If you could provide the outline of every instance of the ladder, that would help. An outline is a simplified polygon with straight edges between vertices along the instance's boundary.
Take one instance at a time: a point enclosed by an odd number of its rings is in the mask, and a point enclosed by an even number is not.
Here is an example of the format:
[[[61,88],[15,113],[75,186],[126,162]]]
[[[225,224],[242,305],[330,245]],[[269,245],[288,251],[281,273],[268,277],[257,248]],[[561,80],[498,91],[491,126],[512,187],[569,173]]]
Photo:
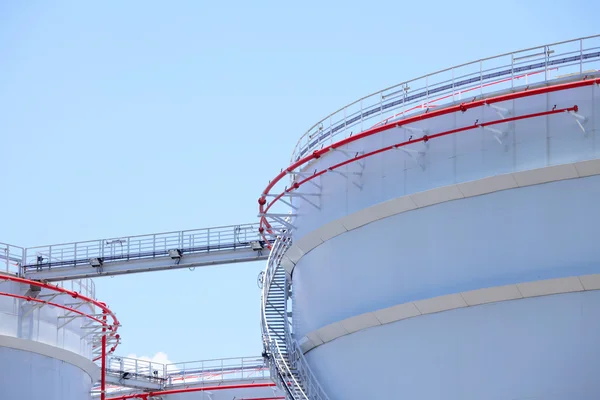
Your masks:
[[[291,238],[284,236],[276,240],[271,251],[264,277],[263,302],[263,315],[262,319],[263,333],[266,355],[270,361],[273,377],[277,380],[289,399],[296,400],[311,400],[304,386],[305,377],[301,374],[293,360],[289,346],[292,342],[290,314],[287,306],[290,295],[290,284],[287,273],[280,263],[281,259],[291,242]]]

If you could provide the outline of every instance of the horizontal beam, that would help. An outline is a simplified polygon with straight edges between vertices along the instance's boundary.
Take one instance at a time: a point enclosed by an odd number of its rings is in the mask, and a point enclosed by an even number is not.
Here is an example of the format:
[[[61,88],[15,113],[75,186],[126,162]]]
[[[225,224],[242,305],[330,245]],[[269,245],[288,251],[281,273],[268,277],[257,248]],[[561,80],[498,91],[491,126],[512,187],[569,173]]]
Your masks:
[[[173,259],[168,256],[163,256],[129,260],[105,262],[101,267],[93,267],[89,265],[64,266],[51,268],[43,267],[38,269],[28,268],[25,272],[26,278],[34,280],[59,281],[75,279],[120,275],[155,271],[168,270],[245,262],[264,260],[268,259],[268,250],[256,251],[249,247],[234,249],[220,250],[200,253],[184,254],[178,259]]]

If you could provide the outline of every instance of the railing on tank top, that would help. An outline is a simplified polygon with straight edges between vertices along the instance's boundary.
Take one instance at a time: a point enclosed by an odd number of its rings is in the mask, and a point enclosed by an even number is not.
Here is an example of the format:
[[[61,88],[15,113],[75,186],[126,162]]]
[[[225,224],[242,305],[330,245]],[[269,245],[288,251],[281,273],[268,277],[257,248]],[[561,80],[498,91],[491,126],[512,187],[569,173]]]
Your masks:
[[[261,324],[264,348],[269,350],[269,356],[271,363],[271,375],[281,386],[290,389],[293,399],[310,400],[330,400],[318,382],[296,340],[292,337],[291,328],[286,320],[286,333],[287,361],[279,342],[270,334],[265,312],[267,297],[274,276],[277,268],[283,268],[279,265],[283,256],[291,244],[291,232],[286,232],[274,242],[267,264],[263,281],[263,291],[261,305]],[[297,370],[298,380],[292,372]]]
[[[0,272],[20,276],[22,272],[21,268],[22,268],[26,255],[26,249],[22,247],[12,245],[0,242]],[[56,282],[57,286],[72,290],[91,298],[95,299],[95,283],[90,279],[85,278],[62,282]]]
[[[413,113],[493,92],[512,89],[516,85],[520,86],[542,82],[572,74],[584,74],[590,70],[600,70],[600,34],[526,49],[482,59],[442,70],[394,85],[361,98],[345,106],[317,122],[299,139],[292,153],[292,163],[327,144],[338,141],[373,127],[390,123]]]
[[[25,249],[21,247],[12,245],[6,243],[0,242],[0,272],[8,273],[16,275],[20,274],[20,268],[24,255]]]

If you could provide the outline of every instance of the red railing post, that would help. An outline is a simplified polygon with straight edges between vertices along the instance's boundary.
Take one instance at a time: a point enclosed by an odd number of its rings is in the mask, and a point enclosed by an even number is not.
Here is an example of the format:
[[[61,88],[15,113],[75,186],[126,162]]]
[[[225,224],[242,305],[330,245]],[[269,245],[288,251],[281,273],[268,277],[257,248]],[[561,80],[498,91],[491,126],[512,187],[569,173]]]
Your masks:
[[[104,324],[102,331],[102,342],[101,347],[102,345],[101,353],[101,388],[100,400],[106,400],[106,347],[107,343],[106,330],[106,325],[107,319],[105,310],[103,310],[103,315],[102,320]]]

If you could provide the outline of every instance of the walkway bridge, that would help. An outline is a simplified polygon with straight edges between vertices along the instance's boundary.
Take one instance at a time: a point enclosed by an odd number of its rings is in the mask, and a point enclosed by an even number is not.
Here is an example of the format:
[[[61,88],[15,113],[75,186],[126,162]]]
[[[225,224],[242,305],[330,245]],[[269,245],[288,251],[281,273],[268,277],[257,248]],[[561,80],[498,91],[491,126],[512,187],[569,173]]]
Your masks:
[[[204,388],[219,386],[225,388],[233,386],[240,386],[240,388],[269,387],[273,398],[284,399],[280,390],[275,387],[271,378],[269,368],[262,356],[205,360],[167,364],[158,363],[142,359],[136,359],[112,355],[107,358],[107,386],[106,391],[110,398],[129,395],[142,392],[157,392],[176,390],[183,388],[189,389],[189,391],[200,391]],[[93,387],[92,393],[94,397],[99,397],[100,385]]]
[[[265,242],[258,232],[259,224],[242,224],[182,231],[133,236],[24,248],[0,244],[0,262],[6,263],[6,269],[10,272],[12,264],[15,273],[32,280],[57,281],[165,270],[254,261],[267,259],[268,251],[264,249]]]

